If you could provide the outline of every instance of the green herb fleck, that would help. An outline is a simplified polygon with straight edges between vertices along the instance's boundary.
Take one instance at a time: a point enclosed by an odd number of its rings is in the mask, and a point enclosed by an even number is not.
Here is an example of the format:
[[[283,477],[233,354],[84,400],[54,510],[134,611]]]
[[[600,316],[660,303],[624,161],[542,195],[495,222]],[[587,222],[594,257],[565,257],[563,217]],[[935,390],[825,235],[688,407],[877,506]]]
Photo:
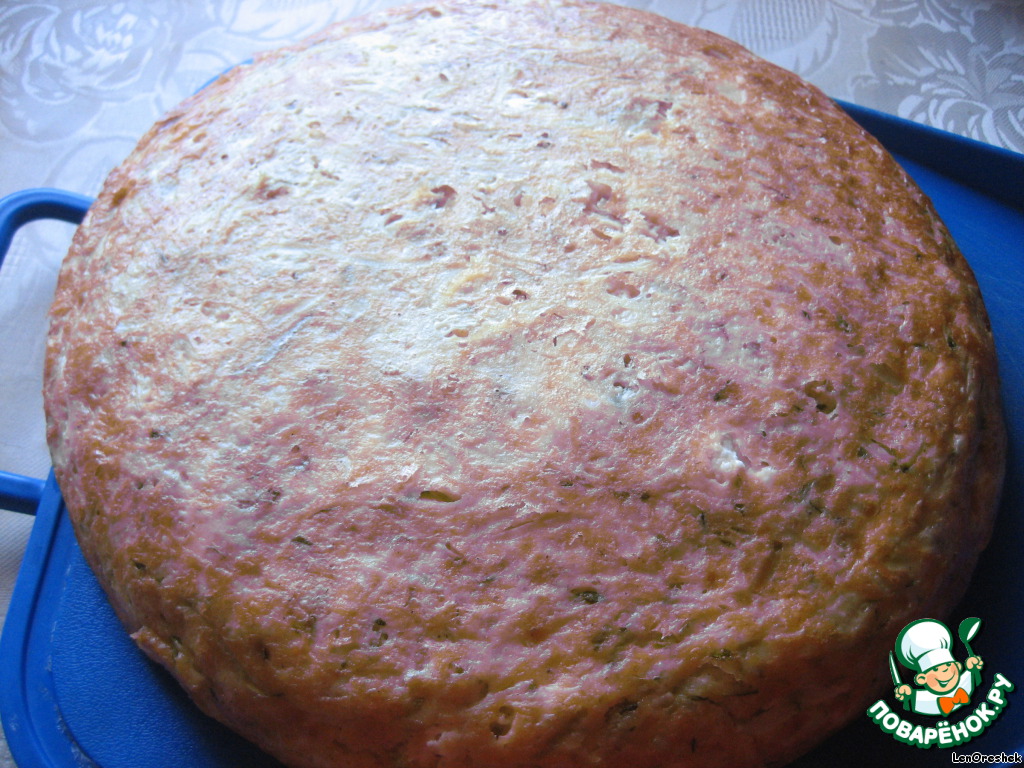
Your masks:
[[[593,605],[601,601],[604,597],[597,591],[592,589],[582,588],[575,588],[571,590],[573,598],[587,604]]]

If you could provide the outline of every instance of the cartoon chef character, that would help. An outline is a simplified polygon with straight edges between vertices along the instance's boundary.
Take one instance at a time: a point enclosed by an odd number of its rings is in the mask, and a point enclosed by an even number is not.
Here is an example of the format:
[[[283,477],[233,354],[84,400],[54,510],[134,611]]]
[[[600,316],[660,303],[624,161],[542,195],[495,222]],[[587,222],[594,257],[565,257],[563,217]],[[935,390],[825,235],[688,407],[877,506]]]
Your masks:
[[[896,648],[897,656],[903,665],[917,672],[913,679],[920,688],[916,690],[905,684],[897,685],[894,696],[899,700],[909,702],[911,710],[919,714],[943,716],[968,703],[974,687],[974,675],[961,673],[966,665],[967,670],[980,669],[984,664],[979,656],[969,656],[963,665],[954,659],[952,652],[952,633],[943,623],[930,619],[921,619],[906,626],[897,638]]]

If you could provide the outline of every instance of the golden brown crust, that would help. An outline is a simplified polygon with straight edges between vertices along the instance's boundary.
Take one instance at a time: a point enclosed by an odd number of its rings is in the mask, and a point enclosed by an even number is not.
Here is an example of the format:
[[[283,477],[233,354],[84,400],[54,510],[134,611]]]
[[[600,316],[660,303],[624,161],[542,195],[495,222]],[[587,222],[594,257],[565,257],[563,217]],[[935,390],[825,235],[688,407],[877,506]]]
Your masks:
[[[905,622],[951,608],[988,537],[1002,476],[1003,438],[993,343],[973,275],[929,203],[889,156],[817,90],[718,36],[609,4],[526,2],[424,4],[346,23],[232,72],[161,120],[109,180],[73,242],[55,298],[44,388],[54,465],[84,552],[139,645],[176,675],[203,708],[294,766],[751,766],[791,759],[860,711],[884,680],[883,655]]]

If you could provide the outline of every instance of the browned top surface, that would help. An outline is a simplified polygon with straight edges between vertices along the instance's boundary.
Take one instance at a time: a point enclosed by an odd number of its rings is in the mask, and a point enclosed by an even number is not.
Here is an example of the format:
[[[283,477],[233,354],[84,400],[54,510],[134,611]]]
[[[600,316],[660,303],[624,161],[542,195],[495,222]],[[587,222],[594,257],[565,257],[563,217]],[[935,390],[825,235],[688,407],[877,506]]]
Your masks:
[[[46,394],[54,463],[85,552],[139,643],[178,676],[202,706],[296,765],[501,766],[756,764],[792,755],[859,711],[886,675],[884,653],[902,624],[953,605],[988,534],[1003,461],[994,354],[977,287],[946,230],[897,165],[819,92],[719,37],[634,11],[580,3],[444,3],[353,22],[234,71],[158,123],[111,179],[79,232],[60,279],[48,352]]]

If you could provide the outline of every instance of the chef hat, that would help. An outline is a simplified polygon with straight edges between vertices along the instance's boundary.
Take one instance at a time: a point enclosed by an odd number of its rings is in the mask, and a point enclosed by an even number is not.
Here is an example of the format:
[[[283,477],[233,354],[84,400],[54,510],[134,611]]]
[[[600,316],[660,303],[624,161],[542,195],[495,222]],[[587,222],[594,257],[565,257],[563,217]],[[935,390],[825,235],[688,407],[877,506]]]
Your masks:
[[[930,619],[922,619],[911,623],[903,629],[897,639],[896,650],[901,662],[909,668],[924,672],[938,665],[955,661],[951,653],[952,643],[952,633],[943,623]]]

